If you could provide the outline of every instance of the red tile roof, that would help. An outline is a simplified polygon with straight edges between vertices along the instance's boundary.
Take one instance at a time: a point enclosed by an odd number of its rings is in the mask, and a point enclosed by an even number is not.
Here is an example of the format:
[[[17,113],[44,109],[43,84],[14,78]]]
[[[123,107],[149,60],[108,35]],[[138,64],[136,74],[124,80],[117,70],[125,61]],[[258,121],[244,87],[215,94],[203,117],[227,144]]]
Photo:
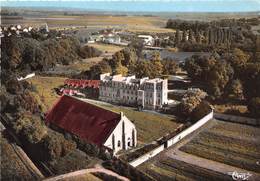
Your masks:
[[[100,80],[89,80],[73,79],[66,79],[64,83],[65,84],[69,86],[76,87],[86,88],[87,87],[95,88],[99,88]]]
[[[69,96],[63,95],[57,102],[49,112],[47,113],[46,120],[47,123],[51,123],[65,130],[78,136],[84,140],[91,142],[100,146],[104,144],[107,139],[119,122],[121,118],[120,119],[120,114],[115,113],[85,102]]]

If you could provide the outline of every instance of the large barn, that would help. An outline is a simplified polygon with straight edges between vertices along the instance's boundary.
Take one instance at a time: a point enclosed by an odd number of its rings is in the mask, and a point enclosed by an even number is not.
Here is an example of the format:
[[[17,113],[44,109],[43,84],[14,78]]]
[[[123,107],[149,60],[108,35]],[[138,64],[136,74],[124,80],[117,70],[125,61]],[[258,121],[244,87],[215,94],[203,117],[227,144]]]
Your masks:
[[[109,148],[116,152],[122,149],[128,149],[137,146],[137,132],[135,126],[122,112],[119,114],[88,103],[78,99],[70,96],[64,95],[57,102],[50,111],[46,114],[46,120],[47,124],[52,124],[68,132],[78,136],[82,139],[86,141],[90,142],[99,146],[104,146]]]

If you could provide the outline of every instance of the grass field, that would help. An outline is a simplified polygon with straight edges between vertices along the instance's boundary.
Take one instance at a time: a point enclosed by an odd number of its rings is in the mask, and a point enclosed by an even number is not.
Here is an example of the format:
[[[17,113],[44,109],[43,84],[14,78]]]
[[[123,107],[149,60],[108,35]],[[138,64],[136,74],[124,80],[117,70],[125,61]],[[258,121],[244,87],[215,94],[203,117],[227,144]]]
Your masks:
[[[91,46],[100,50],[104,53],[106,52],[111,54],[115,54],[114,53],[123,49],[123,47],[118,46],[109,44],[93,43],[94,44],[89,44],[89,46]]]
[[[260,128],[234,123],[223,122],[218,120],[216,126],[208,130],[202,132],[191,141],[187,144],[180,148],[180,150],[188,153],[212,160],[227,164],[233,166],[248,170],[258,172],[260,173],[260,166],[256,165],[256,162],[259,161],[260,155],[260,141],[259,143],[260,135]]]
[[[36,88],[36,92],[32,92],[34,95],[42,105],[43,109],[44,113],[45,112],[50,109],[55,102],[58,98],[59,97],[56,93],[54,89],[61,85],[63,85],[66,78],[60,77],[46,77],[36,76],[32,78],[27,81],[33,84]]]
[[[94,65],[103,60],[103,57],[95,57],[91,58],[83,59],[82,61],[78,62],[65,66],[64,65],[64,69],[78,71],[85,71],[87,70]]]

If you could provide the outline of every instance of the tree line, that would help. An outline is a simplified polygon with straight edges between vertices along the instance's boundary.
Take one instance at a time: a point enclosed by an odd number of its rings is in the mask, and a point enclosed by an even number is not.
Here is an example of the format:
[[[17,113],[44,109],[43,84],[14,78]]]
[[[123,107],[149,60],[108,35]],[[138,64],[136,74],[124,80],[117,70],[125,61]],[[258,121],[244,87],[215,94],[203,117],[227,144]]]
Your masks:
[[[79,61],[83,58],[88,58],[93,57],[100,56],[101,52],[95,48],[87,46],[81,47],[79,41],[74,37],[70,36],[58,38],[54,35],[49,35],[44,38],[44,34],[39,32],[35,32],[28,36],[17,37],[16,35],[6,36],[1,39],[1,55],[2,59],[1,63],[2,69],[7,70],[28,73],[34,71],[44,71],[55,66],[59,64],[67,65],[75,61]]]
[[[259,116],[260,104],[260,61],[256,59],[251,55],[239,49],[235,49],[230,52],[226,52],[222,54],[214,54],[210,57],[202,56],[193,56],[186,61],[184,68],[187,72],[189,76],[193,81],[198,82],[204,85],[204,88],[212,99],[214,100],[218,99],[221,100],[229,98],[246,101],[249,111],[255,116]]]
[[[241,49],[247,51],[252,51],[255,46],[256,35],[253,34],[251,30],[251,26],[260,25],[260,20],[257,18],[252,18],[250,19],[224,19],[216,21],[206,22],[177,20],[169,19],[166,25],[166,28],[171,28],[176,30],[175,35],[170,35],[170,38],[164,40],[160,39],[156,40],[156,46],[172,46],[180,48],[185,51],[202,51],[227,50],[232,47]]]

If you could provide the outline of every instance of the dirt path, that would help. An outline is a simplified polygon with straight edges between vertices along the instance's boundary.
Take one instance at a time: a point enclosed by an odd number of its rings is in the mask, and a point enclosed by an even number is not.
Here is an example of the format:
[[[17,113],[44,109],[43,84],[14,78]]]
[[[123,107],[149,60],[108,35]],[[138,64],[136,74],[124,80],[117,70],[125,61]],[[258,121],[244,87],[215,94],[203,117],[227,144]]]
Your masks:
[[[77,176],[82,175],[88,173],[96,173],[98,172],[106,174],[117,178],[118,179],[119,179],[123,181],[130,181],[129,179],[118,174],[110,170],[106,169],[99,165],[96,165],[95,168],[85,169],[76,171],[54,177],[43,180],[46,181],[57,181],[63,179]]]

